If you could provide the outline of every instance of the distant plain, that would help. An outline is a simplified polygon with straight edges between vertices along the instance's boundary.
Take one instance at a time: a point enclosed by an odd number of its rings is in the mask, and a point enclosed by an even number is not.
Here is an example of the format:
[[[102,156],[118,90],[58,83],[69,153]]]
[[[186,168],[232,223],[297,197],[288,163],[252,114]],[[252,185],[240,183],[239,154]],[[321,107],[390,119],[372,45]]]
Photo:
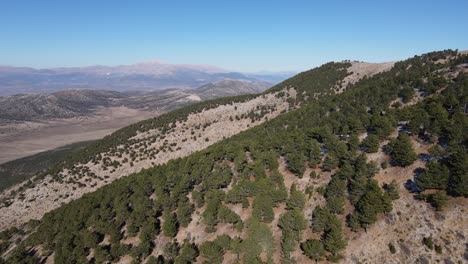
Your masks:
[[[118,129],[139,121],[153,117],[158,116],[161,112],[153,111],[149,111],[124,107],[114,107],[110,108],[104,108],[98,111],[92,116],[79,117],[66,119],[59,119],[46,122],[30,122],[17,126],[13,125],[0,127],[0,164],[13,160],[69,144],[78,142],[98,139],[110,134]]]

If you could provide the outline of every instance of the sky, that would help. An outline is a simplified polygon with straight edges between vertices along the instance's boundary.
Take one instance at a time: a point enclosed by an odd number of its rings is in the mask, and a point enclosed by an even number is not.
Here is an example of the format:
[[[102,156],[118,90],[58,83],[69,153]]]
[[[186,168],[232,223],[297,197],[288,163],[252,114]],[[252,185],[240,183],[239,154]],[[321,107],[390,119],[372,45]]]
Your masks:
[[[172,63],[213,65],[232,70],[246,72],[271,71],[295,71],[309,69],[329,61],[338,61],[346,59],[376,62],[400,60],[422,53],[450,48],[464,50],[468,49],[468,0],[421,1],[417,0],[369,1],[297,1],[293,0],[269,1],[220,0],[212,1],[195,0],[111,1],[88,0],[72,1],[1,0],[0,5],[0,65],[24,66],[40,68],[98,65],[117,65],[156,60]]]

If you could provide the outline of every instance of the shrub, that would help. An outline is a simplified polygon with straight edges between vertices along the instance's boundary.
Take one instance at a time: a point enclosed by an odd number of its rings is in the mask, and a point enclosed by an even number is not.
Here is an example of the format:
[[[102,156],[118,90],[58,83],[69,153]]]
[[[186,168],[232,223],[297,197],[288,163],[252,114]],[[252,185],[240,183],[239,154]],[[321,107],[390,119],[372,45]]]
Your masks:
[[[435,245],[435,250],[437,254],[442,254],[442,246],[438,244],[439,245]]]
[[[380,167],[381,165],[381,168],[385,170],[385,168],[386,170],[388,166],[388,162],[386,161],[382,162],[381,161]]]
[[[432,250],[434,248],[434,244],[432,238],[433,237],[424,237],[423,240],[423,244],[428,248]]]
[[[428,200],[431,204],[436,210],[437,211],[442,211],[445,206],[447,205],[448,201],[448,197],[445,191],[439,191],[435,193],[430,195],[428,199]]]
[[[391,253],[391,254],[395,254],[396,253],[396,249],[393,243],[391,241],[388,245],[389,249]]]

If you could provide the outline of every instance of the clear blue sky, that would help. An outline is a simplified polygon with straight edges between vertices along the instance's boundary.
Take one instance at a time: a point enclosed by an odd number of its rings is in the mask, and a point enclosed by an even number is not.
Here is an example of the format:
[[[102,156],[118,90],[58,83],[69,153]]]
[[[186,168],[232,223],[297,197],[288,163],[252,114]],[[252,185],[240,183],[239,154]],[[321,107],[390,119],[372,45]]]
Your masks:
[[[197,0],[135,1],[64,0],[60,1],[34,0],[1,0],[0,5],[0,64],[37,67],[78,66],[101,64],[106,65],[128,64],[141,61],[158,60],[174,63],[207,64],[240,71],[281,70],[301,70],[310,68],[331,60],[354,59],[369,61],[382,61],[397,60],[429,51],[445,49],[468,49],[468,0],[424,1],[401,0],[385,1],[319,1],[262,1],[224,0],[210,1]]]

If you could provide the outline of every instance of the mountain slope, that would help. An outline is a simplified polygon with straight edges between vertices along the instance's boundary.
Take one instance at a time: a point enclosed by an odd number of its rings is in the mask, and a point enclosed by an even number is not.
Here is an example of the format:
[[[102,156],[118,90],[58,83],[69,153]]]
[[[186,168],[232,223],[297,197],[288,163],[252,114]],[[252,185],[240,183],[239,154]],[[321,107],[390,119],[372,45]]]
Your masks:
[[[254,94],[262,92],[271,86],[267,83],[257,82],[244,82],[236,80],[227,79],[216,83],[211,83],[201,86],[194,91],[202,98],[206,98],[210,99],[228,96],[235,96],[241,94]]]
[[[5,255],[10,263],[53,259],[58,263],[104,262],[157,261],[155,257],[178,263],[201,261],[221,263],[223,258],[229,262],[257,263],[262,262],[307,262],[311,258],[354,263],[393,260],[397,263],[463,261],[466,241],[462,233],[467,227],[462,214],[467,208],[466,198],[447,198],[444,191],[453,196],[467,196],[466,159],[466,135],[460,132],[467,128],[466,109],[466,89],[468,84],[465,65],[468,59],[453,50],[428,54],[397,63],[392,69],[349,85],[342,93],[336,94],[335,86],[348,75],[349,63],[332,63],[296,76],[254,100],[272,95],[277,99],[285,98],[290,111],[193,154],[119,180],[47,214],[41,222],[33,222],[21,228],[26,236],[12,230],[4,234],[7,246],[15,240],[26,240],[18,247]],[[144,157],[154,130],[176,132],[179,125],[191,120],[191,113],[205,113],[208,102],[158,119],[142,122],[117,133],[101,143],[101,148],[88,149],[86,160],[103,150],[129,142],[138,144],[136,158]],[[439,208],[444,200],[450,203],[440,217],[422,201],[415,201],[402,184],[413,177],[413,170],[419,167],[424,171],[415,178],[417,186],[429,190],[418,194],[418,199],[426,199]],[[430,177],[436,170],[447,172],[442,181]],[[374,230],[377,225],[386,228],[384,233]],[[60,179],[73,183],[66,175],[58,175]],[[24,200],[32,198],[26,189]],[[2,215],[13,215],[2,208]],[[245,97],[241,101],[247,104],[251,98]],[[445,63],[435,63],[443,58]],[[238,106],[239,98],[232,105]]]
[[[47,171],[49,167],[63,160],[72,152],[78,151],[91,143],[93,141],[85,141],[62,146],[58,148],[42,152],[8,162],[0,164],[0,190],[3,190],[15,184],[23,182],[36,175],[42,172]]]
[[[52,118],[67,118],[89,114],[99,107],[103,107],[110,106],[113,99],[119,99],[127,97],[119,92],[96,90],[67,90],[49,94],[34,94],[22,95],[24,94],[10,96],[0,97],[0,120],[9,121],[23,121],[46,120]]]
[[[4,191],[0,197],[8,200],[11,205],[0,209],[6,211],[3,218],[0,216],[4,226],[27,221],[32,218],[39,218],[46,212],[82,195],[121,177],[158,164],[164,163],[171,159],[185,156],[202,149],[219,141],[255,126],[273,118],[294,108],[297,94],[295,89],[290,87],[286,84],[280,84],[261,95],[248,95],[224,98],[208,101],[173,111],[155,118],[143,121],[119,130],[73,155],[62,163],[52,167],[45,175],[38,175],[33,188],[27,188],[24,193],[15,191],[18,187],[13,187],[14,199],[11,199],[10,190]],[[329,90],[331,86],[348,74],[345,68],[347,64],[331,63],[322,67],[312,70],[308,74],[318,79],[326,73],[326,81],[315,85],[311,89]],[[295,83],[302,84],[302,80],[298,79]],[[35,208],[32,212],[29,208]],[[29,198],[20,199],[24,196]]]
[[[176,89],[149,92],[145,91],[120,93],[115,91],[97,90],[67,90],[46,94],[19,95],[0,97],[0,163],[8,161],[76,142],[99,139],[126,125],[148,118],[185,106],[204,100],[231,95],[238,95],[253,92],[257,93],[260,89],[264,90],[267,88],[255,82],[245,82],[228,80],[221,85],[214,84],[209,93],[204,90],[194,89],[190,90]],[[19,182],[24,178],[0,172],[1,181],[7,183]],[[0,189],[5,189],[6,185],[0,183]]]

